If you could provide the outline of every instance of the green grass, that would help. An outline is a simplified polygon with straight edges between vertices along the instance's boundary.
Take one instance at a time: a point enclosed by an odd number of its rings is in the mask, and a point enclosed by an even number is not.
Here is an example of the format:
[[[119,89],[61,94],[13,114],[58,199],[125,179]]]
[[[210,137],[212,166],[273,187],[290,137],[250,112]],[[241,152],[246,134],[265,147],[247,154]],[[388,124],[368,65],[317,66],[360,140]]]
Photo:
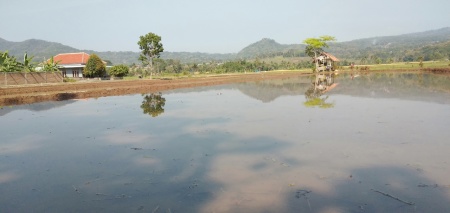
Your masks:
[[[263,73],[268,74],[278,72],[301,72],[310,73],[313,71],[309,68],[305,68],[307,69],[289,70],[275,70],[271,71],[251,72],[239,72],[217,73],[213,73],[215,72],[207,73],[197,73],[193,74],[179,73],[177,74],[173,73],[163,73],[159,75],[148,76],[141,78],[144,79],[153,79],[170,80],[174,79],[191,78],[213,77],[218,76],[235,75],[254,74]],[[137,76],[126,76],[122,79],[125,80],[138,80],[141,79]]]
[[[77,82],[77,80],[72,78],[65,78],[64,77],[63,82]]]
[[[417,70],[421,69],[420,65],[419,67],[419,62],[401,62],[399,63],[385,64],[381,64],[359,65],[355,65],[355,69],[356,71],[356,67],[362,68],[367,66],[370,72],[370,70],[374,71],[389,70]],[[450,62],[448,61],[425,61],[423,62],[423,66],[422,68],[449,68],[450,66]],[[350,71],[350,66],[344,66],[340,70]]]
[[[377,71],[400,70],[420,70],[419,62],[399,62],[401,63],[383,64],[376,64],[360,65],[356,65],[354,70],[354,71],[358,71],[364,67],[368,67],[368,71]],[[197,73],[193,74],[189,73],[177,73],[179,74],[171,73],[163,73],[159,75],[147,76],[141,79],[161,79],[166,80],[186,78],[211,77],[212,76],[235,75],[246,74],[251,74],[256,72],[248,72],[244,73],[242,72],[222,73],[218,73],[212,72],[210,73]],[[424,61],[423,64],[423,68],[450,68],[450,61]],[[269,74],[272,72],[300,72],[309,73],[313,72],[311,68],[303,68],[305,69],[289,70],[284,70],[264,71],[260,72]],[[140,78],[137,76],[127,76],[122,79],[127,80],[137,80]],[[344,66],[337,69],[340,71],[350,71],[350,66]]]

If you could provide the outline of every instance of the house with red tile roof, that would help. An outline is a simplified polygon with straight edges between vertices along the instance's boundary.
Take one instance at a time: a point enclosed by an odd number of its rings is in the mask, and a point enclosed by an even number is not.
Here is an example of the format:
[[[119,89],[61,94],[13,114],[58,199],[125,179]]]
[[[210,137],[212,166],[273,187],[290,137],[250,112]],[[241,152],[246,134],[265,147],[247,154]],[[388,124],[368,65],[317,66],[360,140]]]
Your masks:
[[[90,55],[84,52],[81,52],[77,53],[67,53],[59,54],[55,56],[53,58],[55,62],[58,62],[58,66],[61,71],[62,71],[63,77],[67,77],[82,78],[83,76],[83,70],[90,56]],[[104,65],[105,64],[107,63],[103,61]]]
[[[79,77],[79,78],[83,77],[83,70],[89,58],[89,54],[82,52],[78,52],[80,53],[65,53],[54,56],[53,60],[58,63],[59,69],[62,71],[63,77],[75,77],[75,78]]]

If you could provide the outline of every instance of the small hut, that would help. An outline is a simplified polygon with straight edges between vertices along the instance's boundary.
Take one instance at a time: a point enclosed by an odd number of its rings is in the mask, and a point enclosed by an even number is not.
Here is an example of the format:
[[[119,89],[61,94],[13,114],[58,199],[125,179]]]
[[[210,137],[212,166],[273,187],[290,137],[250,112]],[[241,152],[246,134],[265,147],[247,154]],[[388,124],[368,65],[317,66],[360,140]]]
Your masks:
[[[338,65],[339,61],[340,60],[331,54],[326,52],[322,52],[314,61],[316,65],[316,70],[317,72],[324,71],[335,71]]]

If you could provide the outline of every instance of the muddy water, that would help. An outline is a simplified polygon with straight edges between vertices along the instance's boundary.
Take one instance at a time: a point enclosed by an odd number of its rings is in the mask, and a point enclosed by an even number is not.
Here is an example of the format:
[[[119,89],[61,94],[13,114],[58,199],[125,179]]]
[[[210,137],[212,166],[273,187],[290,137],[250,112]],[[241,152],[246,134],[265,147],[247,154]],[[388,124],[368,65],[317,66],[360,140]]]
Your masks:
[[[0,212],[56,212],[450,212],[450,206],[450,87],[450,81],[447,77],[424,74],[404,74],[380,73],[367,75],[354,75],[344,74],[333,76],[333,87],[310,97],[315,76],[301,78],[171,91],[160,94],[143,94],[82,100],[43,103],[22,106],[6,107],[0,110],[0,127],[1,131],[0,150]],[[322,104],[311,104],[312,98],[319,98]]]

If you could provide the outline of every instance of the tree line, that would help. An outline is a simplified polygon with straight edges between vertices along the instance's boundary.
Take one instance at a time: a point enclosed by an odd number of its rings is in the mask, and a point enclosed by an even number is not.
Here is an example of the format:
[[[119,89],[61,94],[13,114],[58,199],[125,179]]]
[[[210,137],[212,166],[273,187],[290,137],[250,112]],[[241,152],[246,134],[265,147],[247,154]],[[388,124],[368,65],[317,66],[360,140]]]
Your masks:
[[[219,62],[213,61],[206,63],[182,63],[178,60],[168,59],[164,60],[159,58],[161,53],[164,51],[163,45],[161,42],[161,37],[151,32],[140,37],[138,43],[141,53],[139,59],[142,63],[142,65],[132,64],[129,74],[145,76],[153,74],[182,74],[186,75],[198,73],[225,73],[248,72],[254,72],[276,70],[284,69],[285,70],[291,70],[308,68],[312,68],[312,64],[310,61],[306,60],[298,62],[291,62],[287,61],[275,62],[273,61],[267,62],[258,58],[253,60],[240,59],[224,62]],[[305,56],[305,52],[301,54],[293,50],[291,51],[287,51],[286,54],[293,56]]]
[[[36,70],[37,64],[32,61],[34,57],[29,57],[27,53],[24,54],[23,58],[23,62],[18,61],[14,56],[10,56],[7,50],[4,52],[0,52],[0,72],[34,72],[38,70]],[[41,71],[49,72],[58,71],[57,64],[58,63],[54,62],[53,57],[49,60],[45,61],[41,63],[42,67]]]
[[[328,46],[327,41],[335,41],[334,37],[328,36],[308,39],[303,42],[306,46],[304,50],[296,49],[291,49],[280,52],[268,52],[260,55],[255,59],[246,58],[237,59],[224,62],[220,61],[214,61],[198,63],[183,63],[178,60],[170,59],[161,59],[160,55],[164,50],[163,46],[161,42],[161,37],[153,33],[149,33],[139,37],[138,45],[141,50],[139,60],[143,64],[135,64],[127,65],[121,64],[106,68],[103,60],[99,58],[96,54],[92,54],[87,63],[83,71],[83,75],[87,77],[101,77],[107,74],[114,76],[138,75],[143,77],[154,74],[179,74],[188,75],[198,73],[217,73],[252,72],[276,70],[285,70],[314,69],[314,65],[308,57],[315,58],[317,54],[326,50],[348,52],[350,49],[340,48],[336,44]],[[374,49],[368,46],[365,50],[352,55],[344,54],[339,56],[345,59],[340,62],[340,66],[347,66],[351,64],[371,64],[390,63],[402,61],[424,61],[443,58],[450,57],[450,42],[443,44],[437,44],[433,46],[427,46],[420,49],[404,50],[399,52],[393,51],[389,53],[380,49]],[[42,71],[58,71],[59,66],[59,62],[51,58],[38,64],[32,62],[33,57],[29,57],[25,52],[23,62],[18,61],[14,56],[10,56],[7,52],[0,52],[0,72],[12,72],[23,71],[27,72]],[[39,66],[40,69],[35,69]]]
[[[204,63],[182,63],[178,60],[168,59],[153,59],[153,67],[151,68],[137,64],[132,64],[130,67],[130,75],[148,76],[153,74],[160,75],[165,74],[186,75],[210,73],[218,74],[231,73],[258,72],[262,71],[283,70],[313,69],[313,65],[310,60],[305,60],[297,62],[286,61],[284,60],[280,62],[270,61],[265,61],[260,59],[248,60],[243,59],[224,62],[213,61]]]
[[[25,53],[23,58],[23,62],[19,61],[13,56],[9,55],[8,51],[0,52],[0,72],[55,72],[60,70],[59,61],[55,61],[53,57],[40,63],[33,62],[33,57],[29,57],[27,53]],[[125,65],[119,65],[113,66],[107,70],[104,61],[99,57],[95,54],[91,54],[89,58],[83,71],[83,75],[87,77],[100,77],[104,76],[108,73],[109,75],[121,77],[127,75],[129,71],[129,67]]]

